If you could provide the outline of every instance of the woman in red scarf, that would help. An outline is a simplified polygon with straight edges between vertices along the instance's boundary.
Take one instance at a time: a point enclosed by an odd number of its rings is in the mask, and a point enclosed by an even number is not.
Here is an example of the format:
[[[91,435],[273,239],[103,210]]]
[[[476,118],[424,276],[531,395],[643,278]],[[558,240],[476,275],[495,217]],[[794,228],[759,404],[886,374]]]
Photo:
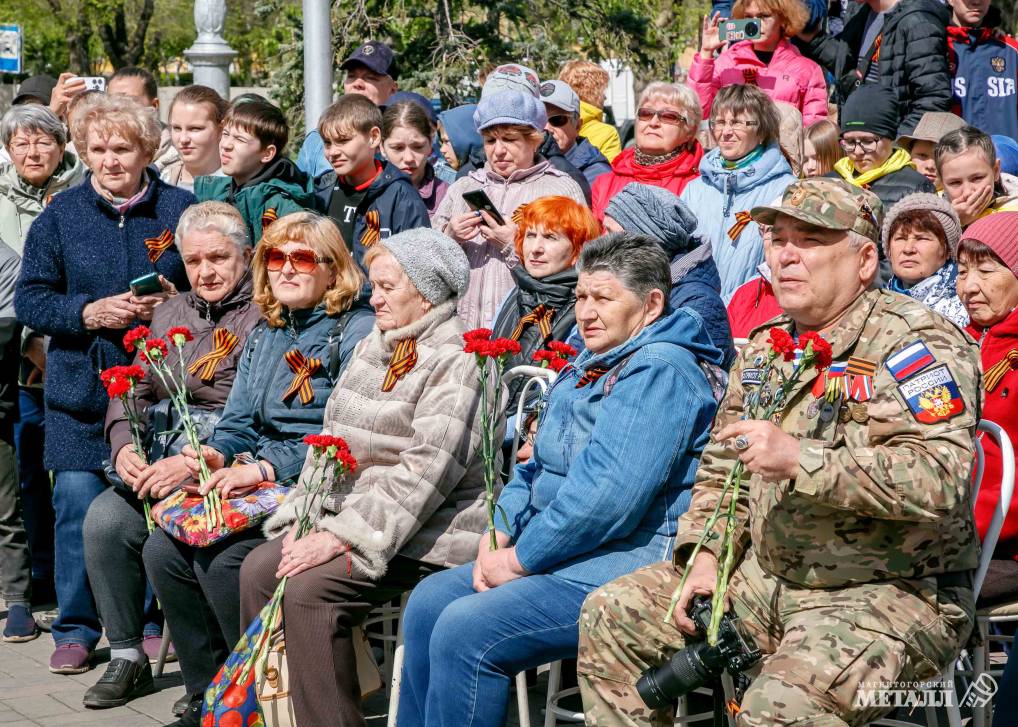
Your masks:
[[[598,219],[603,219],[605,207],[610,199],[629,183],[636,182],[666,188],[678,196],[689,181],[697,177],[703,149],[694,136],[702,119],[699,99],[694,91],[685,85],[661,82],[649,84],[641,95],[638,106],[634,147],[627,148],[614,159],[611,172],[600,176],[594,183],[592,189],[592,208]]]
[[[959,245],[957,291],[971,318],[968,330],[979,343],[984,373],[984,403],[982,418],[992,421],[1004,429],[1014,444],[1018,444],[1018,286],[1018,212],[1002,212],[979,219],[966,229]],[[999,494],[1002,466],[1000,450],[993,441],[984,437],[981,442],[985,452],[985,468],[975,510],[976,521],[980,536],[984,536],[992,518]],[[1018,500],[1013,499],[996,547],[994,559],[1018,559]]]

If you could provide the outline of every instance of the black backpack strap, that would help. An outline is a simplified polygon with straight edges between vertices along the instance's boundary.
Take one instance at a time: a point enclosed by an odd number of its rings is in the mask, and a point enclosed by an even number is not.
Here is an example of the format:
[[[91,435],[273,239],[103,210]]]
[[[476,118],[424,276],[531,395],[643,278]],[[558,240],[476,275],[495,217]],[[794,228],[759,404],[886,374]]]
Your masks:
[[[335,383],[342,363],[340,351],[346,328],[356,314],[366,309],[363,304],[355,302],[351,308],[341,314],[330,331],[328,341],[328,354],[329,358],[328,369],[330,380]]]
[[[608,371],[604,378],[603,395],[608,396],[611,392],[622,370],[636,352],[635,351],[626,356]]]

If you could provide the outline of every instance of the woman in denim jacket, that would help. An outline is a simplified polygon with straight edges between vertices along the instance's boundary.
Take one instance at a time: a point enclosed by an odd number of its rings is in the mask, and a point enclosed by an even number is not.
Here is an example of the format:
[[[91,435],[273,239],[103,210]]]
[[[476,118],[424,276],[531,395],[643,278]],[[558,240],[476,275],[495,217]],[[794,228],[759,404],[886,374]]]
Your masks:
[[[670,556],[678,517],[688,506],[693,478],[715,411],[715,399],[700,366],[721,363],[722,353],[712,344],[699,315],[689,309],[669,310],[667,300],[671,286],[668,257],[654,240],[626,233],[615,233],[586,244],[578,261],[576,319],[587,350],[554,382],[538,432],[533,460],[519,467],[497,503],[507,517],[496,516],[498,550],[489,551],[489,538],[482,538],[476,562],[429,576],[412,593],[404,617],[406,655],[398,715],[400,727],[423,725],[501,725],[504,721],[512,676],[522,670],[577,654],[579,608],[587,594],[610,579]]]

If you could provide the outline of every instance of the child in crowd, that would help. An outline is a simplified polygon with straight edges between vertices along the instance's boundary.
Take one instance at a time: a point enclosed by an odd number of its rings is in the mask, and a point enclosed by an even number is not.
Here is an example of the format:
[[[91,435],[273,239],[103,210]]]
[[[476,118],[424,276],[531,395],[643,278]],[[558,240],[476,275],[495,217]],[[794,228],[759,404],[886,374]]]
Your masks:
[[[474,123],[473,116],[477,104],[467,104],[441,112],[438,116],[437,129],[442,159],[435,167],[437,177],[450,184],[456,180],[458,171],[463,164],[467,162],[472,155],[482,151],[483,143]]]
[[[382,238],[410,229],[430,226],[428,211],[411,179],[391,163],[376,158],[382,139],[382,115],[377,106],[364,96],[348,93],[330,106],[320,116],[318,130],[325,144],[325,156],[334,171],[322,176],[315,185],[320,209],[335,222],[357,263],[363,267],[363,257],[366,250]]]
[[[800,177],[805,178],[823,176],[830,173],[838,159],[842,156],[840,142],[840,131],[838,125],[829,119],[822,119],[807,126],[803,133],[803,162]]]
[[[223,176],[201,176],[194,180],[194,192],[199,201],[224,201],[236,207],[244,219],[254,244],[260,241],[264,229],[279,217],[313,207],[313,196],[307,189],[308,179],[283,153],[289,138],[289,128],[281,110],[267,101],[251,100],[234,104],[225,117],[219,145]]]

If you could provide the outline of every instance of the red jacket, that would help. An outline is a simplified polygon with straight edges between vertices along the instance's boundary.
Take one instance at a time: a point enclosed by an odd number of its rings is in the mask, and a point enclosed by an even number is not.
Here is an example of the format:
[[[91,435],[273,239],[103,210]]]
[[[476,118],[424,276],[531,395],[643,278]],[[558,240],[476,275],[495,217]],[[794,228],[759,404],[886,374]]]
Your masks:
[[[679,196],[689,181],[699,176],[699,165],[704,153],[700,143],[695,141],[693,151],[684,150],[675,158],[665,163],[652,166],[639,165],[635,161],[635,148],[631,147],[624,150],[613,160],[611,172],[602,175],[595,180],[592,186],[592,208],[598,220],[603,220],[605,209],[610,199],[629,183],[636,182],[665,188]]]
[[[1014,310],[1005,320],[987,329],[981,329],[973,324],[966,329],[980,344],[981,356],[984,373],[984,390],[987,384],[993,387],[985,391],[982,418],[994,422],[1004,429],[1014,446],[1018,450],[1018,310]],[[999,493],[1002,467],[1000,450],[989,437],[983,436],[982,442],[985,453],[985,468],[975,510],[976,522],[980,537],[984,536],[992,518]],[[995,558],[1012,558],[1018,560],[1018,496],[1011,500],[1009,512],[1005,520],[995,552]],[[1003,375],[997,382],[985,373],[992,372],[994,366],[1003,361],[1012,350],[1017,354],[1009,364],[1001,364]]]
[[[761,276],[756,276],[737,288],[727,306],[728,315],[733,339],[747,339],[752,330],[784,312],[777,302],[771,284]]]

